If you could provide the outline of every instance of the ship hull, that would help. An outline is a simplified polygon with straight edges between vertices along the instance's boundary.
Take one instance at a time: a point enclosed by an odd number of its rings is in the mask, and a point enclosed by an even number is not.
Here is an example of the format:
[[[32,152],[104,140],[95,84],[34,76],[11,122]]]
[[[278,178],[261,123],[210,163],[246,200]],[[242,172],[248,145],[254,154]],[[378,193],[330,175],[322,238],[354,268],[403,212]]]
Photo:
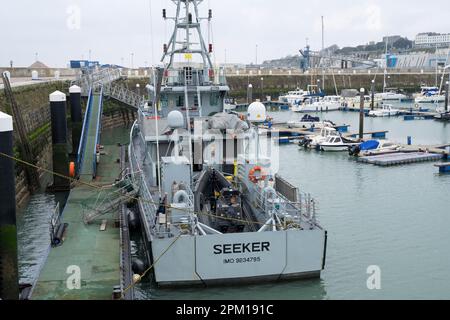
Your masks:
[[[196,236],[182,236],[177,239],[154,239],[151,243],[153,261],[156,262],[154,269],[155,280],[158,285],[164,287],[206,285],[230,285],[312,278],[318,278],[325,265],[325,258],[327,237],[326,232],[322,230],[303,231],[292,230],[290,231],[268,232],[256,232],[236,234]]]

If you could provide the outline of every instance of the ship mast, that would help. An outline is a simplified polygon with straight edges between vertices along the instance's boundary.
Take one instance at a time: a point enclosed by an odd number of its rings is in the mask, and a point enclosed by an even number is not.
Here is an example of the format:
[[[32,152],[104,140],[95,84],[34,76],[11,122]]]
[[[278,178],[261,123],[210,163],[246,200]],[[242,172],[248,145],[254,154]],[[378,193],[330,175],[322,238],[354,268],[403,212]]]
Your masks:
[[[169,59],[166,69],[170,69],[173,65],[175,55],[185,54],[185,57],[189,57],[194,54],[201,55],[205,69],[213,70],[213,65],[211,61],[210,54],[212,50],[212,45],[209,43],[209,51],[205,43],[202,35],[200,22],[203,20],[211,21],[212,17],[212,13],[210,9],[208,17],[200,17],[198,7],[204,0],[171,0],[176,6],[176,17],[167,17],[165,8],[163,11],[163,18],[175,21],[174,31],[167,45],[164,45],[164,53],[161,62],[163,62]],[[200,43],[195,43],[191,42],[193,35],[192,31],[197,34]],[[184,30],[185,38],[182,42],[178,38],[180,30]]]

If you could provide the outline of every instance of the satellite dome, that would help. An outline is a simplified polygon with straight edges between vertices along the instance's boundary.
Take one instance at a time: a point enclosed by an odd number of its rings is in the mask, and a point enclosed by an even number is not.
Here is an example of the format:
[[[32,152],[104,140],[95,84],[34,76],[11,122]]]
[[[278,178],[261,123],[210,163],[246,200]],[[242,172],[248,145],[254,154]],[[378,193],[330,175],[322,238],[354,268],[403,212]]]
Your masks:
[[[266,109],[264,105],[260,102],[252,102],[248,108],[248,112],[247,117],[250,122],[259,122],[261,123],[266,121]]]
[[[168,114],[167,118],[168,122],[168,126],[173,129],[184,128],[185,126],[185,122],[183,114],[179,111],[172,111]]]

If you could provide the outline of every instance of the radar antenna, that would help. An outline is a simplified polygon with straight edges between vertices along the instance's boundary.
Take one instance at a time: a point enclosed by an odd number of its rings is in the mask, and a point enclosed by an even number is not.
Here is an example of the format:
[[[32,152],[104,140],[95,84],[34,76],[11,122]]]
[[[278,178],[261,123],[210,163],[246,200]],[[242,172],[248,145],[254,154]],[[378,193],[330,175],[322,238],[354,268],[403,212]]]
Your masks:
[[[167,20],[173,20],[175,23],[175,27],[168,44],[164,44],[164,53],[161,62],[163,62],[169,59],[166,69],[172,68],[175,55],[180,55],[184,53],[186,60],[190,60],[193,54],[200,55],[202,58],[204,67],[213,71],[213,67],[210,56],[212,52],[212,43],[207,47],[202,35],[200,22],[203,20],[211,21],[212,17],[212,10],[209,10],[208,17],[200,17],[198,7],[204,0],[171,0],[176,6],[176,17],[168,17],[166,9],[163,9],[163,18]],[[197,34],[199,43],[191,42],[194,36],[191,32],[192,29]],[[184,31],[185,37],[183,41],[179,40],[180,32],[178,31]]]

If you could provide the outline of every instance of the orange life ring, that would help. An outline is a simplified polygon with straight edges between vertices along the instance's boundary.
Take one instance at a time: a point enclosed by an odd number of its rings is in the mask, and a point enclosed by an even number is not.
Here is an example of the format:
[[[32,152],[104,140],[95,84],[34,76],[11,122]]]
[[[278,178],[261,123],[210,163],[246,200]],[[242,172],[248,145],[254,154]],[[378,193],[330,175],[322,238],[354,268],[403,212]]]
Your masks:
[[[74,162],[70,162],[69,167],[69,174],[71,178],[74,178],[75,176],[75,164]]]
[[[266,175],[263,172],[263,168],[259,166],[255,166],[250,170],[249,175],[248,177],[251,182],[256,183],[261,180],[265,180],[266,179]],[[255,174],[256,172],[260,172],[260,176],[258,179]]]

